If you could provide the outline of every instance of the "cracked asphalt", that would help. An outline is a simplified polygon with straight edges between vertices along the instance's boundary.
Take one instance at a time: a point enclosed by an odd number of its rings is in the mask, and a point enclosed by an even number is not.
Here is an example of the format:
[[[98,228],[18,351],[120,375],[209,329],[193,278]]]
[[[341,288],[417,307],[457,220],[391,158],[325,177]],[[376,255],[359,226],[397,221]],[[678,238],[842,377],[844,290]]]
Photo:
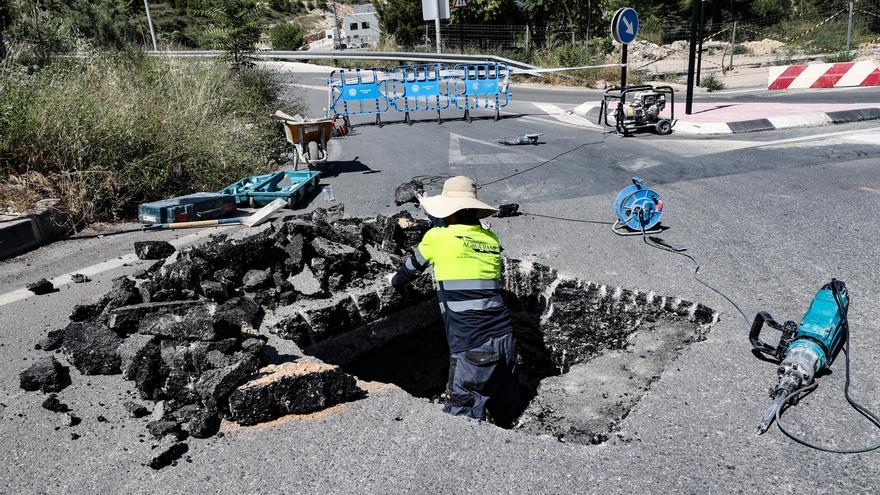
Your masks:
[[[880,123],[866,123],[701,139],[644,135],[624,140],[588,126],[566,123],[524,100],[514,100],[501,120],[391,123],[383,127],[357,125],[332,154],[336,162],[323,179],[351,216],[400,211],[393,203],[393,187],[417,175],[467,174],[484,184],[480,198],[493,203],[517,202],[528,215],[491,221],[509,256],[537,260],[574,277],[683,297],[721,311],[721,318],[703,342],[691,344],[653,384],[607,442],[596,446],[575,445],[443,415],[439,406],[392,387],[373,386],[369,397],[305,419],[291,418],[268,427],[230,428],[223,437],[191,441],[191,450],[178,465],[157,472],[143,466],[152,451],[143,420],[128,419],[120,403],[135,392],[120,376],[82,376],[71,368],[73,384],[58,395],[84,422],[73,428],[62,426],[60,416],[40,408],[44,395],[18,389],[18,373],[43,353],[33,346],[47,331],[62,327],[74,304],[91,301],[108,289],[112,278],[144,267],[146,262],[110,263],[88,283],[65,285],[53,294],[10,300],[2,297],[39,278],[59,276],[130,254],[134,240],[184,238],[194,232],[135,233],[54,243],[0,264],[0,493],[450,493],[880,493],[880,464],[875,453],[844,456],[815,452],[790,441],[774,428],[760,438],[753,433],[769,401],[766,391],[775,379],[775,367],[751,356],[747,322],[728,301],[693,279],[694,263],[683,257],[649,248],[639,237],[616,237],[602,222],[614,220],[611,206],[617,191],[637,174],[664,196],[663,239],[684,244],[701,265],[699,277],[737,303],[750,320],[758,310],[768,310],[778,319],[800,319],[818,288],[833,277],[846,281],[851,296],[852,394],[866,406],[880,411],[880,320],[876,205],[880,199]],[[785,415],[794,430],[822,443],[846,446],[880,442],[880,430],[872,428],[843,401],[844,368],[842,355],[816,391]],[[495,146],[498,137],[543,131],[543,145],[510,148]],[[327,100],[322,92],[290,86],[316,113]],[[574,107],[550,91],[528,90],[528,99]],[[296,81],[314,84],[315,74],[301,74]],[[330,205],[319,195],[306,208]],[[529,172],[525,169],[581,146]],[[202,237],[222,230],[200,231]]]

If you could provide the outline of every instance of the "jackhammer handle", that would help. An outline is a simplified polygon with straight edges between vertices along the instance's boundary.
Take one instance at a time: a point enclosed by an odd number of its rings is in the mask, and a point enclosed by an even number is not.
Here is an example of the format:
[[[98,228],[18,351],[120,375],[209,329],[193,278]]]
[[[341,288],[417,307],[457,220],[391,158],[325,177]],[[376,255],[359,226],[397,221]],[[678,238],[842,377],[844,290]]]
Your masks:
[[[754,349],[768,356],[776,357],[776,348],[767,344],[760,340],[760,333],[765,323],[772,328],[782,331],[782,326],[777,322],[773,318],[768,312],[759,312],[756,315],[749,333],[749,339]]]

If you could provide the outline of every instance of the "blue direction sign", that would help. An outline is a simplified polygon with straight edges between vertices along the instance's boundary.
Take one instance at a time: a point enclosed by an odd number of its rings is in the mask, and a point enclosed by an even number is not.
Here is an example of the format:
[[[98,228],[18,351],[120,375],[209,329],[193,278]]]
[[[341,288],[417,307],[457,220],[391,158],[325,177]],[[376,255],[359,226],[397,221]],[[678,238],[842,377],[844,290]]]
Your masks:
[[[625,45],[630,43],[635,40],[639,26],[639,22],[638,15],[634,9],[628,7],[619,9],[613,17],[611,29],[613,38],[617,42]]]

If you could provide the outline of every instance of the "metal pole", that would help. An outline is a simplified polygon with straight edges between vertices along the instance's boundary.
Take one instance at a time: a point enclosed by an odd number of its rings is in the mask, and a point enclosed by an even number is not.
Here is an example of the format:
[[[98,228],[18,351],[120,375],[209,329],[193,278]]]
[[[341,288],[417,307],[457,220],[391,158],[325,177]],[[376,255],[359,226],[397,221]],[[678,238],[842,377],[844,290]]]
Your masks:
[[[463,10],[459,9],[459,31],[460,49],[461,53],[464,53],[463,40],[463,18],[462,11]]]
[[[700,19],[698,37],[697,62],[696,71],[696,86],[700,86],[701,74],[701,66],[703,50],[704,24],[704,0],[699,0],[700,8]]]
[[[157,40],[152,21],[151,16],[150,8],[149,7],[148,0],[144,0],[144,3],[148,24],[151,36],[153,48],[154,51],[158,51],[157,44]]]
[[[697,36],[697,25],[699,20],[700,4],[700,0],[692,0],[692,13],[690,31],[690,38],[689,53],[685,112],[688,115],[692,114],[692,107],[694,82],[695,62],[695,56]]]
[[[530,28],[529,24],[526,24],[525,41],[525,50],[527,51],[529,50],[530,40]]]
[[[735,42],[736,30],[737,22],[734,20],[732,30],[731,44],[730,67],[731,71],[734,66],[733,60],[734,58],[735,47],[736,43]]]
[[[441,45],[440,22],[440,17],[441,13],[440,8],[440,1],[442,0],[437,0],[436,3],[435,31],[436,47],[436,53],[442,53]]]
[[[333,49],[335,50],[337,45],[340,45],[341,49],[341,44],[339,28],[339,23],[336,2],[333,2],[332,5],[334,20],[334,38]]]
[[[621,51],[621,88],[626,88],[627,84],[627,64],[628,46],[627,44],[623,44]]]
[[[591,0],[588,0],[588,5],[586,35],[586,40],[585,45],[588,49],[589,47],[591,17]]]
[[[853,2],[849,2],[848,7],[848,23],[847,30],[846,47],[846,51],[847,55],[849,55],[851,47],[852,32],[853,22]]]

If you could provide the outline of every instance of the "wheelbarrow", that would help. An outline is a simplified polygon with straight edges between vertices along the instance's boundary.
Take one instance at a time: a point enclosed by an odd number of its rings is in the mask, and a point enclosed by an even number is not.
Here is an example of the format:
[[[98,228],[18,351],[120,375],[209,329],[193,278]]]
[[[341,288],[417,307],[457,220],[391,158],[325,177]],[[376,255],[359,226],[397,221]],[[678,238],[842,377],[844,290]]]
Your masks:
[[[334,125],[334,119],[327,118],[323,119],[305,119],[290,116],[278,110],[272,117],[282,123],[287,141],[294,147],[293,158],[294,170],[297,170],[299,164],[304,163],[307,167],[321,170],[328,159],[328,141],[333,137]]]
[[[278,198],[286,200],[289,208],[293,207],[318,185],[320,172],[314,171],[297,171],[283,170],[268,174],[246,177],[222,189],[219,193],[233,196],[236,204],[242,205],[246,204],[252,208],[267,204]]]

